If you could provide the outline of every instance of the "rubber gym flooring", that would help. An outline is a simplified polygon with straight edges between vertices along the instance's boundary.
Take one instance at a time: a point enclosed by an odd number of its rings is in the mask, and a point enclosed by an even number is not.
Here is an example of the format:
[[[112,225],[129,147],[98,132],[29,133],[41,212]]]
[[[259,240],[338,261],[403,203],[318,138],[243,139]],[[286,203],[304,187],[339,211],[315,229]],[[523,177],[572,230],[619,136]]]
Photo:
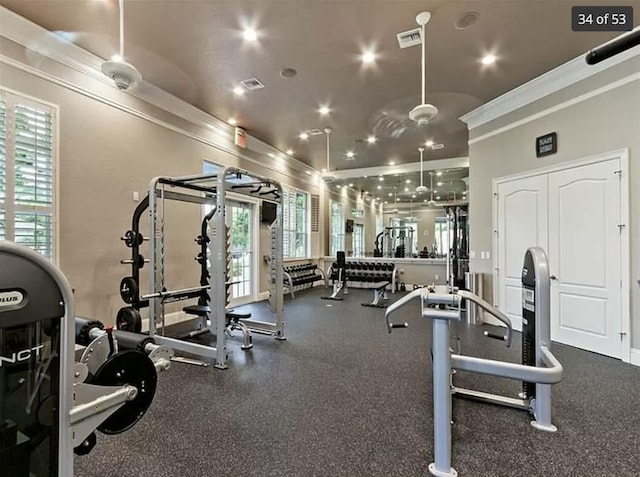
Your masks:
[[[360,306],[362,301],[370,301],[372,293],[353,289],[343,302],[320,300],[325,290],[317,288],[285,301],[287,342],[255,334],[253,351],[241,351],[241,336],[228,340],[230,367],[224,371],[176,363],[160,377],[157,395],[148,413],[132,430],[117,436],[99,436],[98,446],[86,457],[76,457],[76,477],[222,477],[312,476],[325,477],[428,477],[427,467],[433,457],[431,358],[431,323],[418,317],[418,303],[410,305],[399,319],[409,322],[410,328],[386,332],[383,309]],[[565,380],[553,388],[553,418],[559,430],[554,435],[533,429],[526,412],[462,400],[454,400],[453,465],[461,477],[520,476],[640,476],[640,369],[609,358],[557,344],[552,349],[565,368]],[[519,362],[520,354],[519,333],[511,350],[498,341],[482,337],[482,326],[455,325],[463,354]],[[514,396],[521,390],[518,382],[464,373],[455,374],[456,385]],[[252,310],[256,319],[266,319],[265,303],[240,308]]]

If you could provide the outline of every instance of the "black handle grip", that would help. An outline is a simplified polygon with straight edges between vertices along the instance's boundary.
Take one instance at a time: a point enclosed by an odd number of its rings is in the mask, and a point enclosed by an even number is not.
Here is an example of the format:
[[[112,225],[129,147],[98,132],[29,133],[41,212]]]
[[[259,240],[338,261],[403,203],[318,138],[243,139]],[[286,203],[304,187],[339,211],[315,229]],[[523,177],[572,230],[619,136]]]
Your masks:
[[[392,323],[390,324],[390,328],[406,328],[408,327],[408,323],[404,322],[406,323]]]
[[[485,330],[484,335],[490,338],[496,339],[502,341],[506,341],[506,336],[504,335],[499,334],[487,331],[486,332]]]
[[[586,62],[590,65],[594,65],[635,46],[640,45],[640,29],[624,36],[619,39],[588,52],[586,56]]]

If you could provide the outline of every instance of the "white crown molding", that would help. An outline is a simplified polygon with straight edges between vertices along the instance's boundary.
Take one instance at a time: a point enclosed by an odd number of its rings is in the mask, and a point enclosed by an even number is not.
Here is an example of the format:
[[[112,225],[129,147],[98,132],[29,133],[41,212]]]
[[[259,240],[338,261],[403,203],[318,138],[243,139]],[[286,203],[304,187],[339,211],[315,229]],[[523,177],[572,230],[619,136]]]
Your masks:
[[[115,89],[115,85],[101,72],[100,67],[104,60],[4,7],[0,5],[0,22],[2,26],[1,36],[39,54]],[[134,96],[158,108],[215,133],[206,139],[207,143],[238,155],[233,146],[234,127],[157,87],[143,80],[143,84],[124,93]],[[279,158],[286,158],[288,167],[299,172],[312,174],[318,172],[306,164],[247,134],[247,144],[255,152],[266,156],[270,153]],[[269,158],[259,164],[282,174],[282,167]],[[306,182],[311,182],[311,178],[295,177]],[[29,65],[25,65],[24,71],[35,70]],[[255,159],[240,155],[245,159],[256,163]],[[104,103],[113,105],[114,101],[110,99]],[[274,162],[273,166],[268,165],[265,161]],[[123,105],[128,111],[132,108]]]
[[[469,131],[478,127],[512,112],[558,91],[571,86],[628,60],[640,55],[640,48],[633,48],[595,65],[588,65],[585,60],[585,53],[531,80],[458,118],[468,125]]]
[[[403,174],[420,171],[420,161],[413,163],[405,163],[392,166],[382,166],[350,169],[334,170],[327,173],[323,173],[323,176],[331,176],[338,180],[356,178],[380,176],[399,174]],[[424,160],[424,171],[461,168],[469,167],[469,157],[458,157],[438,160]]]
[[[575,105],[595,97],[626,85],[635,81],[640,81],[640,73],[635,73],[581,95],[526,117],[510,123],[502,127],[493,130],[487,133],[469,140],[467,144],[472,145],[485,140],[546,116]]]

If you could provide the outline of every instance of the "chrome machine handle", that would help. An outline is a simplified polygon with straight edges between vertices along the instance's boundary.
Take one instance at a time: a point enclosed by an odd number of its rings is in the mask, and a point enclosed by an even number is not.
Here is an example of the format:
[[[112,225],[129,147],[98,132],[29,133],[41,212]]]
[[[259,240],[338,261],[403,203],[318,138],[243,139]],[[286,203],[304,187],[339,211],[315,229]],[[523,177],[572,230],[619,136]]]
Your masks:
[[[420,288],[411,292],[395,302],[388,306],[385,312],[385,317],[387,325],[387,329],[390,334],[394,328],[408,328],[408,323],[391,323],[389,319],[390,315],[396,311],[400,308],[404,307],[409,302],[416,298],[422,299],[423,295],[429,291],[425,288]]]
[[[499,339],[503,339],[506,343],[507,348],[511,346],[513,329],[511,321],[508,316],[478,296],[467,291],[461,290],[457,293],[460,297],[472,302],[480,307],[506,325],[507,331],[504,336],[495,335],[492,333],[485,332],[486,336]]]

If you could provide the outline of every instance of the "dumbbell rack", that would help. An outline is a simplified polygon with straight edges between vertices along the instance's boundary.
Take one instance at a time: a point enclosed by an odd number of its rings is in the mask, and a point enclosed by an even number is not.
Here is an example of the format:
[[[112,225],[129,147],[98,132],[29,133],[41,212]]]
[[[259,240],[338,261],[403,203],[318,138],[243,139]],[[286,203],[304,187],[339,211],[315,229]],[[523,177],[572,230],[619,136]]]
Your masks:
[[[283,267],[283,272],[285,291],[290,293],[292,298],[294,300],[296,291],[312,288],[315,282],[322,280],[326,289],[328,282],[327,276],[323,270],[315,264],[308,263],[304,264]]]
[[[392,293],[396,293],[398,282],[398,271],[394,263],[390,262],[375,262],[353,259],[346,261],[346,268],[347,286],[353,288],[363,288],[367,289],[380,288],[382,283],[387,282],[390,284]],[[326,275],[331,281],[337,280],[337,263],[334,262],[327,270]]]

